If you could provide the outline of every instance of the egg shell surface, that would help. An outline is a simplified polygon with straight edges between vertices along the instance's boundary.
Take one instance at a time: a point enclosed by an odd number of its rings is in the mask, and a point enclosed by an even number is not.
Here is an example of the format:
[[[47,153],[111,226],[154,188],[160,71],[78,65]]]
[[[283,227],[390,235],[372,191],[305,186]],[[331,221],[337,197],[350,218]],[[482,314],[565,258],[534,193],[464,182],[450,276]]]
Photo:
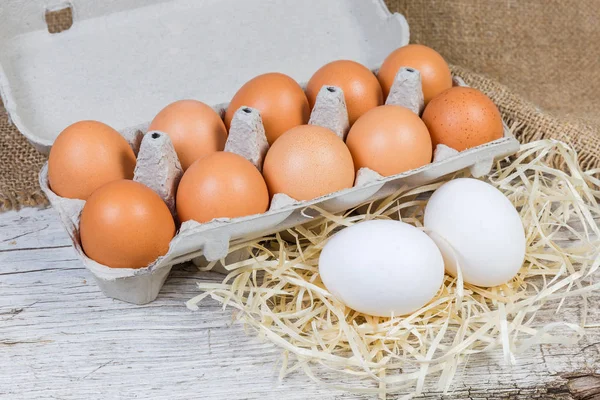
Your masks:
[[[48,178],[51,189],[59,196],[86,200],[97,189],[107,183],[123,179],[133,179],[134,171],[136,164],[136,157],[128,142],[113,128],[103,123],[89,120],[76,122],[65,129],[60,133],[50,151],[48,163]]]
[[[457,260],[462,272],[464,281],[477,286],[491,287],[506,283],[516,275],[524,262],[526,247],[526,240],[523,225],[517,210],[506,196],[492,185],[476,179],[460,178],[447,182],[434,192],[427,204],[424,215],[424,225],[442,252],[447,272],[456,277],[457,272]]]
[[[417,44],[412,44],[398,48],[392,52],[384,61],[378,72],[378,78],[383,90],[384,99],[387,97],[392,86],[396,75],[401,67],[408,67],[413,68],[419,71],[421,76],[423,94],[425,104],[443,91],[452,87],[452,77],[451,72],[447,63],[439,53],[433,49],[423,45]]]
[[[422,117],[430,133],[434,147],[439,144],[443,144],[456,150],[461,151],[499,139],[503,137],[503,125],[501,115],[495,104],[484,94],[476,89],[465,87],[453,87],[436,96],[425,108]]]
[[[444,281],[444,271],[443,258],[435,244],[423,231],[411,225],[402,222],[390,220],[374,220],[359,223],[338,232],[325,244],[319,259],[319,271],[322,281],[331,294],[347,306],[364,314],[384,317],[406,315],[418,310],[434,298]]]
[[[373,109],[364,114],[351,128],[346,139],[346,143],[352,155],[355,168],[358,172],[360,168],[366,167],[377,172],[383,176],[390,176],[426,165],[431,162],[433,151],[430,135],[424,123],[415,113],[404,107],[393,105],[384,105]]]
[[[175,234],[175,224],[172,216],[168,208],[160,196],[143,184],[129,180],[120,180],[106,184],[94,192],[85,204],[81,214],[80,225],[80,234],[82,247],[86,255],[95,261],[112,268],[141,268],[147,266],[168,251],[170,242]]]
[[[259,171],[252,163],[241,156],[230,152],[216,152],[197,161],[185,172],[180,182],[176,197],[176,204],[177,212],[181,222],[192,220],[202,223],[218,218],[233,218],[262,213],[267,210],[269,203],[269,193],[265,182]]]
[[[263,173],[271,196],[282,192],[296,200],[309,200],[344,189],[350,188],[354,185],[355,172],[351,154],[341,138],[329,129],[314,125],[301,125],[286,132],[274,143],[268,151],[263,166]]]
[[[161,110],[152,121],[149,127],[149,131],[157,130],[166,133],[170,137],[184,172],[196,160],[212,153],[223,150],[228,136],[224,122],[214,109],[204,103],[194,100],[181,100],[170,104]]]
[[[307,97],[301,86],[289,76],[279,73],[267,73],[253,78],[241,87],[236,93],[228,106],[225,117],[225,123],[228,130],[231,126],[231,122],[236,111],[241,107],[246,106],[257,109],[261,116],[268,142],[272,144],[282,134],[293,127],[307,123],[310,116],[310,109]]]
[[[346,60],[338,60],[327,64],[315,72],[308,82],[306,89],[307,96],[311,109],[314,107],[318,93],[324,85],[329,85],[339,87],[343,91],[348,113],[350,126],[362,115],[371,109],[383,104],[383,95],[381,87],[376,77],[368,68],[357,62]]]

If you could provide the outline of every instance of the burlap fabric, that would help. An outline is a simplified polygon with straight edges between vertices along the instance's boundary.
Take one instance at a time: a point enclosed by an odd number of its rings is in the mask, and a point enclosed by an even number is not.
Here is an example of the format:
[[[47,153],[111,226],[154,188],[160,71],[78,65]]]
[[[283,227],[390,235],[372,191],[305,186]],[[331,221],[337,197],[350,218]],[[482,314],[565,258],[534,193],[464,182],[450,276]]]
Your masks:
[[[386,0],[390,9],[406,15],[411,29],[411,38],[413,42],[426,44],[440,51],[450,63],[467,67],[453,66],[453,71],[470,85],[483,91],[495,101],[509,125],[517,124],[516,136],[523,142],[543,138],[555,138],[570,143],[579,151],[581,163],[588,169],[600,167],[600,115],[597,111],[600,107],[600,60],[600,0],[580,0],[575,2],[552,0]],[[37,175],[46,158],[36,152],[8,121],[4,109],[0,107],[0,210],[8,210],[25,206],[48,204],[37,184]],[[59,31],[71,25],[71,18],[68,10],[66,13],[46,15],[52,31]]]
[[[546,111],[553,112],[556,116],[584,119],[596,125],[600,125],[600,49],[600,0],[579,0],[575,1],[555,0],[386,0],[390,9],[401,13],[407,18],[411,32],[411,41],[428,45],[439,51],[450,63],[463,66],[497,80]]]
[[[19,208],[23,206],[47,205],[47,201],[37,182],[38,174],[46,158],[38,153],[8,120],[7,114],[3,106],[0,107],[0,210],[4,211]]]

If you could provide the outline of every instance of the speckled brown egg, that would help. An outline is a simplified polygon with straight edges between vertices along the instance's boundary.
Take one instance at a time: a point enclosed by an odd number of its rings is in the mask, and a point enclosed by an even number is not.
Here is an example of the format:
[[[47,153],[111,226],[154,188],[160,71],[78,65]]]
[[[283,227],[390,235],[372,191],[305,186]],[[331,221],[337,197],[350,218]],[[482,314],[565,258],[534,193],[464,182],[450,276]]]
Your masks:
[[[115,130],[106,124],[96,121],[80,121],[71,125],[61,132],[55,141],[50,151],[48,163],[48,177],[50,187],[57,195],[68,198],[75,198],[85,200],[97,189],[107,183],[122,179],[132,179],[136,163],[136,157],[128,142]]]
[[[310,115],[309,103],[304,92],[298,83],[288,76],[280,73],[268,73],[255,77],[242,86],[234,96],[229,105],[225,117],[225,124],[229,130],[235,112],[242,106],[247,106],[257,109],[261,116],[269,144],[271,144],[282,134],[293,127],[307,123]]]
[[[170,104],[158,113],[149,126],[149,131],[156,130],[164,132],[169,135],[184,171],[196,160],[214,152],[223,150],[227,139],[227,132],[224,122],[214,109],[204,103],[194,100],[181,100]]]
[[[390,176],[423,166],[431,162],[432,156],[432,147],[430,135],[424,123],[415,113],[404,107],[393,105],[384,105],[371,110],[358,119],[350,130],[346,139],[346,143],[351,152],[356,170],[365,167],[375,171],[384,176]]]
[[[267,153],[263,167],[263,173],[271,195],[283,193],[297,200],[310,200],[333,192],[352,187],[354,182],[355,172],[351,154],[342,140],[330,130],[319,126],[311,125],[303,125],[291,129],[282,135],[271,147]]]
[[[160,196],[144,185],[130,180],[119,180],[107,184],[98,189],[90,196],[83,209],[80,221],[80,235],[83,250],[88,257],[95,261],[112,268],[141,268],[147,266],[168,251],[170,242],[175,234],[175,224],[168,208]]]
[[[328,85],[339,87],[343,91],[348,113],[350,126],[362,115],[369,110],[383,104],[383,95],[381,87],[375,75],[367,68],[361,64],[353,61],[345,60],[338,60],[327,64],[322,67],[312,76],[307,85],[306,92],[311,109],[313,108],[318,94],[323,86]]]
[[[481,145],[503,137],[503,126],[500,112],[494,103],[484,94],[478,90],[466,87],[453,87],[433,99],[426,107],[422,117],[430,132],[434,148],[439,144],[443,144],[459,151]]]
[[[178,188],[176,200],[177,211],[181,222],[192,220],[202,223],[210,221],[216,218],[233,218],[262,213],[267,210],[269,203],[269,195],[264,179],[258,170],[252,163],[241,156],[230,152],[216,152],[197,161],[184,173]]]
[[[378,78],[383,90],[384,100],[388,95],[391,87],[397,73],[401,67],[410,67],[416,69],[420,72],[425,105],[434,97],[452,86],[452,79],[451,72],[448,65],[442,56],[434,50],[426,46],[415,44],[411,44],[397,49],[386,58],[378,72]]]

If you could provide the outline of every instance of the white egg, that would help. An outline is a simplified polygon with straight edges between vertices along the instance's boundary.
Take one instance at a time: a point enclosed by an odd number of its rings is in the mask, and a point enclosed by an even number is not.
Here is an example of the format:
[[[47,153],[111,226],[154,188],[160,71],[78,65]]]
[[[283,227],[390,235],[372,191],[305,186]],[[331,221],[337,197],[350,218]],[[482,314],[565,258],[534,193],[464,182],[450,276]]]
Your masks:
[[[393,314],[397,316],[412,313],[428,303],[436,294],[443,282],[444,276],[443,258],[435,244],[424,232],[413,226],[402,222],[387,220],[376,220],[359,223],[344,229],[333,236],[323,248],[319,261],[319,271],[323,282],[332,295],[349,307],[364,314],[388,317]]]
[[[443,254],[447,272],[455,276],[457,272],[456,263],[457,257],[464,281],[471,284],[484,287],[496,286],[507,282],[515,276],[521,267],[525,258],[526,242],[523,225],[518,213],[513,205],[503,193],[489,184],[475,179],[464,178],[453,180],[443,185],[434,192],[425,208],[424,225],[437,244]]]

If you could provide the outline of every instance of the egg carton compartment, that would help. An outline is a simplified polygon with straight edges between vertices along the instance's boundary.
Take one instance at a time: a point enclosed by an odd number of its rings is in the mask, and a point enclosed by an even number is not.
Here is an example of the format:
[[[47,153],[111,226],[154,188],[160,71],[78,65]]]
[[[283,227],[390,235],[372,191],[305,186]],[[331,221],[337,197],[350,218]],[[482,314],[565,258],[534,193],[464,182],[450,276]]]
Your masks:
[[[118,269],[107,267],[88,258],[83,251],[79,237],[79,218],[85,202],[81,200],[64,198],[57,195],[49,187],[47,165],[40,172],[40,185],[59,214],[84,265],[91,271],[103,293],[109,297],[137,304],[145,304],[156,298],[173,265],[191,260],[200,267],[222,259],[241,261],[251,255],[242,249],[229,253],[230,244],[258,238],[299,225],[319,216],[310,206],[316,206],[330,212],[339,212],[367,202],[384,198],[403,187],[410,188],[425,184],[448,174],[467,168],[477,177],[488,173],[495,158],[504,157],[518,151],[519,145],[505,125],[504,138],[460,152],[443,145],[436,147],[432,163],[394,176],[385,177],[367,168],[359,169],[353,187],[307,201],[298,201],[284,194],[273,194],[268,212],[233,219],[218,218],[206,223],[190,221],[181,224],[176,235],[171,241],[169,251],[147,267],[139,269]],[[147,132],[149,124],[144,124],[121,132],[133,148],[138,160],[133,179],[148,186],[161,196],[176,219],[175,198],[177,186],[183,172],[172,144],[167,134],[156,131]],[[249,160],[260,170],[269,147],[259,111],[243,105],[235,113],[224,150],[236,153]],[[344,140],[349,130],[348,116],[343,91],[334,86],[325,86],[320,90],[308,123],[329,128]],[[423,96],[419,71],[403,67],[398,73],[386,102],[410,108],[413,112],[420,113],[423,108]],[[222,116],[227,105],[214,106]],[[454,79],[454,85],[465,85],[458,79]],[[216,262],[217,271],[226,272]]]

